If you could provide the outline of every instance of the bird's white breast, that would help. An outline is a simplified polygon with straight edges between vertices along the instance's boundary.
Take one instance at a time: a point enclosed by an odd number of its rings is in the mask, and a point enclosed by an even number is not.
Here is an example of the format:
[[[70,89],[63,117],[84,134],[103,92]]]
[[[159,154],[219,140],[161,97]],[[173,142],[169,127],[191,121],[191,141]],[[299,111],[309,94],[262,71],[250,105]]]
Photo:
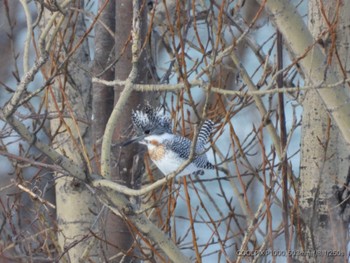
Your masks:
[[[152,160],[164,175],[168,175],[176,171],[186,160],[180,157],[179,153],[177,153],[166,147],[163,143],[167,140],[169,141],[174,140],[175,136],[172,134],[163,134],[161,135],[151,135],[146,138],[148,142],[147,145],[149,154]],[[194,163],[190,163],[190,164],[186,166],[184,170],[177,175],[181,176],[191,174],[199,170]],[[190,142],[188,146],[190,148]]]
[[[159,160],[152,160],[161,171],[164,175],[168,175],[176,171],[186,160],[181,158],[176,154],[173,152],[170,152],[170,151],[165,154],[163,158]],[[178,174],[178,176],[181,176],[190,174],[198,170],[198,168],[192,163],[190,163],[183,171]]]

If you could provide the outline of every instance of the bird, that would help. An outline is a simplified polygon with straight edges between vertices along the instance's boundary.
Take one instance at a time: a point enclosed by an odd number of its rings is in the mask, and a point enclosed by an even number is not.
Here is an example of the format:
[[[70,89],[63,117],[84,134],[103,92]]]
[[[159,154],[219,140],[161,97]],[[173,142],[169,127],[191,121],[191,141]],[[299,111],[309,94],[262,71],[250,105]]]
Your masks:
[[[185,137],[178,135],[172,133],[171,118],[163,112],[159,107],[155,109],[148,105],[146,105],[143,109],[132,112],[132,122],[135,130],[138,136],[125,143],[124,146],[134,142],[138,142],[143,145],[147,146],[148,152],[151,160],[165,176],[166,176],[176,171],[185,161],[189,159],[192,145],[192,141]],[[210,170],[214,169],[214,165],[209,162],[206,153],[205,145],[212,131],[214,124],[211,120],[205,120],[198,134],[193,160],[176,176],[182,176],[190,174],[203,175],[205,170]]]
[[[149,155],[153,162],[164,175],[168,175],[176,171],[185,161],[189,159],[192,143],[191,139],[174,134],[165,133],[158,135],[149,135],[139,142],[147,146]],[[204,147],[213,124],[211,121],[206,120],[203,125],[199,133],[193,159],[177,176],[189,175],[187,174],[203,175],[205,170],[210,170],[214,169],[214,165],[209,162],[206,155]]]

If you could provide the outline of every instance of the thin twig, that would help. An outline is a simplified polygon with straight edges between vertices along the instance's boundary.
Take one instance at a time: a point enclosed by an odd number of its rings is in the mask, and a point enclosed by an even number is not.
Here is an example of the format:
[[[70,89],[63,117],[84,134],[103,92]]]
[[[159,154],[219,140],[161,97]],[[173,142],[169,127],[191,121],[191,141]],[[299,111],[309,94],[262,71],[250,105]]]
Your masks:
[[[29,8],[26,0],[20,0],[21,3],[23,7],[26,18],[27,25],[27,29],[26,38],[24,43],[23,64],[24,74],[28,72],[29,70],[29,51],[32,34],[32,20]]]
[[[56,209],[56,206],[51,203],[48,201],[42,198],[36,194],[34,193],[29,189],[21,184],[18,183],[13,180],[10,181],[20,189],[30,195],[33,199],[37,200],[43,204],[52,207],[50,208]]]

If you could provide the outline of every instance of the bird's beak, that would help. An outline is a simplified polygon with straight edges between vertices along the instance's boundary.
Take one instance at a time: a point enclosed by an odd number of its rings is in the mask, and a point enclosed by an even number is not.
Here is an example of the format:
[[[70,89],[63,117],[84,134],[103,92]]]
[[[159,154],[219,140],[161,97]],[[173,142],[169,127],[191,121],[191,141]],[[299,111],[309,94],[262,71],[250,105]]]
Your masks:
[[[135,142],[138,142],[142,144],[146,144],[145,143],[143,140],[145,136],[146,135],[143,135],[136,137],[129,140],[125,142],[120,144],[121,147],[124,147],[129,145]]]

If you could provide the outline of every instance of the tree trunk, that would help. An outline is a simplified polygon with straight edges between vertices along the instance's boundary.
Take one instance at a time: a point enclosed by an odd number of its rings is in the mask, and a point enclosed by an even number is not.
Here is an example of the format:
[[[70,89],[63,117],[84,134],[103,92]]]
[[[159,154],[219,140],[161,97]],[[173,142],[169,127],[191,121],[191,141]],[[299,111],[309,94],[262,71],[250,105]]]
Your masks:
[[[70,10],[84,8],[84,1],[75,1],[67,7],[63,7],[65,12],[62,25],[58,24],[62,16],[57,16],[58,33],[54,36],[56,27],[52,27],[46,39],[46,44],[53,38],[50,54],[51,60],[45,65],[44,72],[49,73],[59,69],[60,73],[48,89],[48,111],[57,113],[58,117],[50,121],[51,133],[53,137],[53,145],[58,151],[78,164],[88,173],[91,169],[89,158],[91,145],[89,124],[91,113],[91,79],[87,73],[88,69],[84,67],[89,64],[90,58],[88,44],[86,40],[75,50],[76,46],[86,30],[83,13]],[[82,257],[97,261],[97,246],[88,246],[91,239],[89,232],[95,219],[93,212],[96,212],[96,201],[84,183],[73,178],[56,174],[56,194],[57,222],[59,231],[58,242],[65,257],[72,262],[78,262]],[[54,14],[45,8],[40,24],[41,29],[45,28],[47,22]],[[71,59],[61,69],[56,68],[67,58],[69,52],[73,52]],[[56,1],[60,6],[63,1]]]
[[[131,34],[132,30],[133,6],[133,1],[128,0],[119,1],[116,6],[115,33],[115,50],[117,62],[115,65],[115,79],[122,80],[126,80],[130,73],[132,66],[131,44],[132,44]],[[141,172],[143,164],[143,158],[136,158],[140,152],[139,144],[136,144],[126,148],[114,148],[111,165],[112,179],[131,188],[139,188],[141,181]],[[130,249],[134,242],[134,235],[131,234],[128,226],[124,219],[109,212],[107,219],[105,232],[106,238],[112,245],[108,245],[108,255],[111,256],[121,252],[121,256],[116,258],[115,261],[123,259],[123,263],[131,260],[132,251]],[[131,113],[132,109],[136,109],[139,104],[143,104],[144,96],[142,92],[133,92],[123,109],[124,114],[118,121],[113,139],[117,142],[125,140],[131,135],[125,133],[128,129],[130,132],[131,122]],[[148,79],[145,48],[140,57],[138,65],[138,75],[135,81],[138,83],[147,83]],[[145,40],[145,33],[147,32],[146,21],[146,8],[140,9],[144,1],[140,0],[138,2],[140,11],[141,33],[141,39]],[[114,90],[114,93],[115,105],[124,86],[117,86]]]
[[[115,24],[115,1],[110,1],[105,5],[106,1],[100,0],[99,3],[98,10],[104,8],[99,18],[100,23],[96,23],[95,36],[95,51],[93,72],[95,77],[98,77],[105,80],[114,80],[114,68],[113,61],[115,58],[114,42]],[[113,88],[97,83],[93,83],[93,92],[92,96],[93,102],[93,128],[93,135],[97,156],[100,156],[102,140],[101,140],[109,117],[113,109],[114,101],[114,93]],[[100,169],[97,167],[96,172],[100,173]],[[97,159],[95,163],[99,163]]]
[[[347,235],[347,226],[349,222],[343,221],[340,212],[341,208],[333,190],[345,182],[349,165],[349,148],[336,125],[326,110],[318,93],[312,89],[306,93],[303,103],[303,112],[300,177],[300,190],[298,194],[301,220],[300,224],[301,230],[298,237],[298,251],[312,252],[304,257],[298,256],[300,262],[334,262],[334,260],[344,261],[347,255],[346,251]],[[345,77],[341,70],[340,63],[345,71],[349,71],[348,59],[349,55],[345,47],[349,45],[348,40],[345,36],[349,36],[349,29],[340,25],[349,24],[349,11],[350,5],[346,0],[340,10],[335,10],[333,1],[323,1],[325,6],[320,5],[320,1],[309,1],[309,27],[315,39],[319,37],[323,30],[329,30],[321,11],[323,9],[328,20],[333,23],[338,15],[338,25],[332,33],[337,35],[336,42],[332,42],[332,35],[328,38],[323,40],[324,51],[327,56],[329,66],[336,70],[340,80]],[[343,257],[331,257],[319,252],[332,251],[341,253]],[[336,47],[331,45],[336,43]]]

